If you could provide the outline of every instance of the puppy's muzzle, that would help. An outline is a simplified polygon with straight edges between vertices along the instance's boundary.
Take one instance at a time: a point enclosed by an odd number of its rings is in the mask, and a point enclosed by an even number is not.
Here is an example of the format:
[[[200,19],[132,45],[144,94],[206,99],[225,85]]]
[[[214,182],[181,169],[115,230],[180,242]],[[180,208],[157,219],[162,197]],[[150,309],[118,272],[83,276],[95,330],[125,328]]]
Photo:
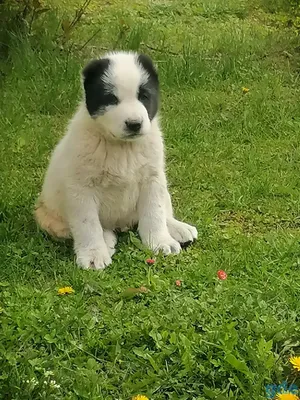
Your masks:
[[[126,122],[125,120],[126,129],[130,135],[130,136],[134,136],[139,134],[142,126],[142,123],[138,121],[134,120],[127,120]]]

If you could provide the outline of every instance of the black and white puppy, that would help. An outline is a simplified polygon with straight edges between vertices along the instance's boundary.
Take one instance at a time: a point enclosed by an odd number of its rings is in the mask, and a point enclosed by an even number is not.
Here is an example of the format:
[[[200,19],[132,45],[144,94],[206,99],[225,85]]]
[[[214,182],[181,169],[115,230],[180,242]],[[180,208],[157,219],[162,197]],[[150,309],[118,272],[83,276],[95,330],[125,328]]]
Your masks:
[[[166,254],[180,252],[182,243],[193,241],[197,236],[197,229],[174,218],[165,174],[163,142],[157,116],[159,97],[159,82],[157,72],[149,56],[121,52],[107,54],[104,58],[92,61],[83,69],[83,82],[85,97],[71,121],[67,132],[54,150],[46,175],[42,192],[36,206],[35,216],[42,229],[57,237],[73,237],[78,266],[85,268],[102,269],[111,263],[117,241],[115,230],[129,228],[137,224],[142,242],[154,251],[161,251]]]

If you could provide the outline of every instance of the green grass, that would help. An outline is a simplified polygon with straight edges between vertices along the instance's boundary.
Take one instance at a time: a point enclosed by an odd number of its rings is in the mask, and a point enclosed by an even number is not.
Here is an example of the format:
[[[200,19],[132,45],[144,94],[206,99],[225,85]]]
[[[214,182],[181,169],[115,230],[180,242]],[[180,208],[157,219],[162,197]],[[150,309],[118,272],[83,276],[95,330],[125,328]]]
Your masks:
[[[266,399],[264,385],[285,381],[300,383],[300,379],[292,373],[288,360],[292,354],[300,354],[299,300],[300,286],[300,174],[299,39],[296,32],[281,25],[256,5],[242,0],[204,0],[177,1],[95,2],[71,37],[72,51],[62,50],[52,39],[54,30],[60,29],[57,17],[51,13],[44,14],[28,39],[12,36],[9,60],[1,61],[0,138],[0,323],[0,399],[85,399],[126,400],[139,392],[153,399],[203,400],[208,399]],[[79,73],[82,66],[88,59],[112,47],[141,50],[150,53],[159,66],[162,88],[162,124],[165,136],[168,174],[176,215],[198,226],[199,241],[177,257],[158,257],[155,266],[147,266],[144,261],[152,254],[142,249],[135,235],[122,235],[113,264],[103,272],[81,271],[75,266],[71,242],[54,242],[36,228],[32,213],[51,151],[61,135],[81,96]],[[126,289],[142,285],[150,289],[149,293],[127,298],[122,295]],[[57,297],[57,288],[68,285],[75,289],[75,294],[65,297]],[[64,18],[72,12],[75,2],[59,3],[65,13]],[[228,273],[227,281],[219,281],[216,274],[220,268]],[[81,49],[94,32],[100,28],[99,34]],[[174,285],[177,278],[182,280],[181,288]],[[244,86],[251,90],[245,95],[241,92]],[[60,387],[53,387],[50,380],[55,380]]]

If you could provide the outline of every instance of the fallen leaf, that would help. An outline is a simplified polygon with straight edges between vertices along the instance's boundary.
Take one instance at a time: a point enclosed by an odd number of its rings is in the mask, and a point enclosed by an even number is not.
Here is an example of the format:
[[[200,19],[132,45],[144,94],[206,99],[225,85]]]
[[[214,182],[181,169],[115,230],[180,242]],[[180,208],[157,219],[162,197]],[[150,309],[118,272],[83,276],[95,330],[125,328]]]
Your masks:
[[[121,295],[123,297],[127,298],[131,298],[139,294],[145,294],[149,292],[149,289],[143,286],[142,286],[138,288],[128,288],[123,291]]]

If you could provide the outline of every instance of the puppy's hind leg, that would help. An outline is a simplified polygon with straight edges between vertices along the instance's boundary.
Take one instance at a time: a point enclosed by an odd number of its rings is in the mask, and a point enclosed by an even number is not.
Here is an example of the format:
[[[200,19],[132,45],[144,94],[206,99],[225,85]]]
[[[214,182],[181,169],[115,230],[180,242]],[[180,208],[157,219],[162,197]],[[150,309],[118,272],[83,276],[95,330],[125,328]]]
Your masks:
[[[64,219],[54,211],[48,208],[43,201],[39,200],[35,208],[34,214],[37,222],[41,228],[52,236],[59,238],[70,238],[71,234],[68,225]]]
[[[116,250],[115,247],[117,243],[117,237],[115,233],[111,230],[104,229],[103,232],[103,234],[104,240],[107,246],[109,254],[112,257]]]

